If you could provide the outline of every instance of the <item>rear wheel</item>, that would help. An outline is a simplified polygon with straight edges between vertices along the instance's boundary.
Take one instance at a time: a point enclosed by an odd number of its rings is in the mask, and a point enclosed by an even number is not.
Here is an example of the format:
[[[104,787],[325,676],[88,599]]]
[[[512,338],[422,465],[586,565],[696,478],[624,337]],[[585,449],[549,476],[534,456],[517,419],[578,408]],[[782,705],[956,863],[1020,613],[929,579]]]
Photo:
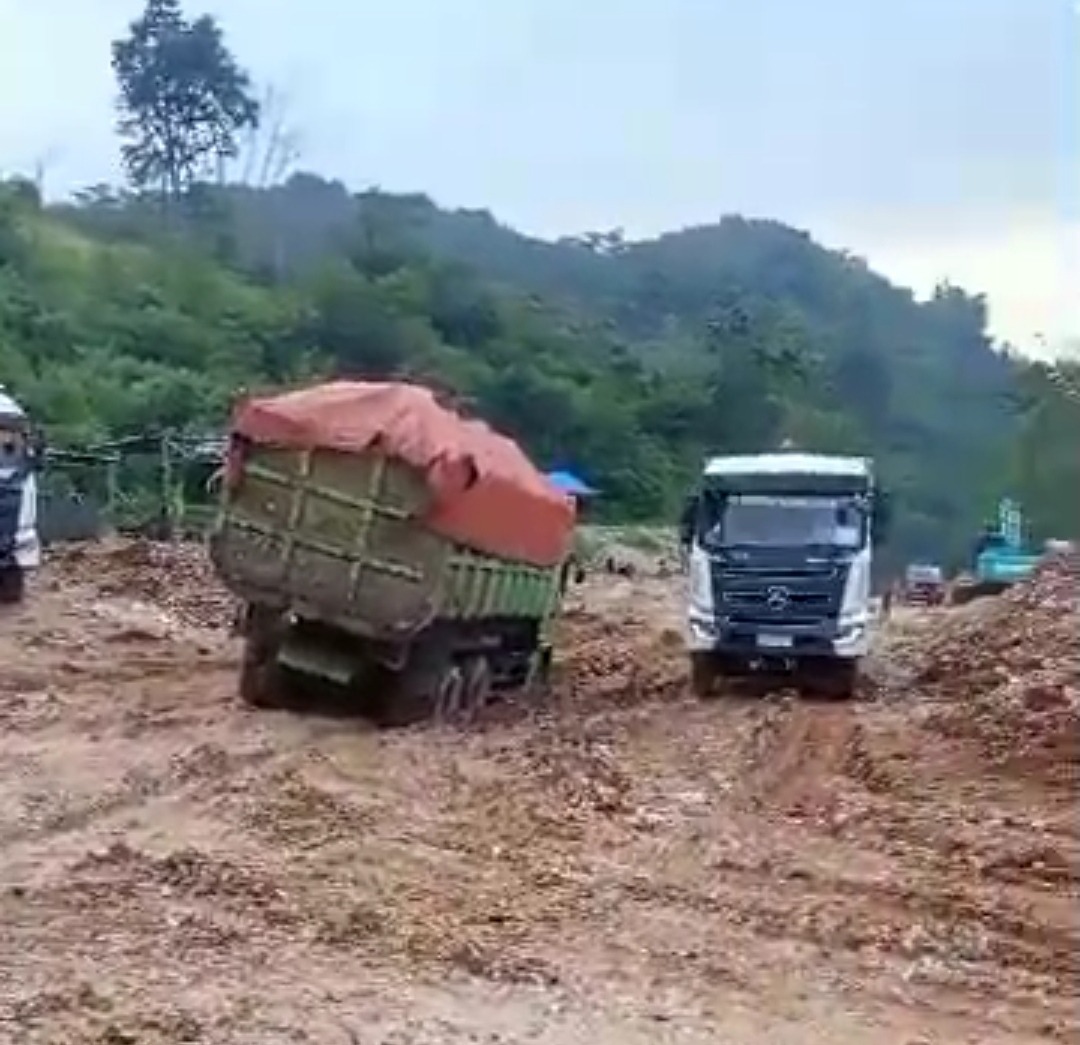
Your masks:
[[[551,685],[553,662],[553,651],[551,646],[541,644],[521,663],[520,670],[517,665],[510,680],[510,686],[519,686],[523,697],[529,700],[546,696]]]
[[[256,708],[271,708],[280,707],[287,701],[288,693],[285,670],[278,662],[277,658],[284,635],[286,624],[281,614],[263,607],[252,606],[248,609],[244,626],[246,632],[240,670],[239,691],[241,699],[247,705]]]
[[[462,669],[454,662],[450,650],[441,645],[420,643],[412,648],[404,665],[398,671],[390,673],[375,702],[374,719],[381,728],[402,728],[433,719],[441,721],[453,716],[461,703],[463,687]]]
[[[481,654],[468,658],[463,667],[463,684],[461,718],[465,723],[472,722],[482,711],[490,699],[493,687],[493,679],[491,666],[487,657]]]
[[[450,661],[443,669],[436,679],[432,710],[434,720],[441,725],[457,724],[462,720],[465,695],[465,679],[462,667]]]

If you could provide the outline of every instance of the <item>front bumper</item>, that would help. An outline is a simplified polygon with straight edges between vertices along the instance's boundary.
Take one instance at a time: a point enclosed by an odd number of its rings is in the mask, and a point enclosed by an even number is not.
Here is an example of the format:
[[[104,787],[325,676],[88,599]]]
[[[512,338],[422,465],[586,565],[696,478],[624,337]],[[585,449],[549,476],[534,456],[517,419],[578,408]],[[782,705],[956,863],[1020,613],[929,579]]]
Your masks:
[[[868,619],[845,622],[828,620],[812,625],[777,625],[766,627],[727,624],[713,617],[690,613],[688,644],[692,652],[712,652],[745,660],[787,660],[807,658],[826,658],[856,659],[865,655],[869,645]]]

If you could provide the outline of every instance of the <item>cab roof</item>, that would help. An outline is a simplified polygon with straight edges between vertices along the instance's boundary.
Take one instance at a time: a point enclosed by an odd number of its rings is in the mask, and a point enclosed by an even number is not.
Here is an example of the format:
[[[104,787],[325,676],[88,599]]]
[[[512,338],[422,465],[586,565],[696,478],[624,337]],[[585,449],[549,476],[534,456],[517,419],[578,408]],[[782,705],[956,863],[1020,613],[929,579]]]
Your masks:
[[[867,477],[871,474],[871,461],[864,457],[828,455],[785,451],[759,454],[718,456],[705,460],[704,476],[779,475],[815,475]]]
[[[25,418],[25,413],[23,409],[7,392],[4,386],[0,384],[0,418],[13,419],[21,420]]]

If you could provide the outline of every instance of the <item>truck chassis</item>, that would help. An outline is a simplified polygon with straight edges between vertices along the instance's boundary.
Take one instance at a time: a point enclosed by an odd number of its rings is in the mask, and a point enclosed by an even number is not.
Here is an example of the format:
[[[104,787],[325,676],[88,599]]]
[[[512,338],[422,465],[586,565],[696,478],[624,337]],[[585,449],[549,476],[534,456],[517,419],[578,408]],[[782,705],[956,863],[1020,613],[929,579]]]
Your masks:
[[[535,620],[487,620],[474,624],[438,622],[406,642],[390,643],[368,639],[315,621],[298,619],[289,612],[263,604],[248,604],[240,628],[244,642],[238,691],[244,703],[257,708],[303,707],[317,700],[341,700],[383,727],[403,727],[425,720],[467,726],[496,695],[514,690],[541,691],[549,680],[552,651],[540,638]]]
[[[859,664],[855,658],[766,656],[750,658],[713,651],[692,651],[690,655],[691,688],[698,698],[712,698],[724,682],[752,683],[754,688],[768,690],[793,686],[804,696],[842,700],[852,699],[856,693],[859,675]]]

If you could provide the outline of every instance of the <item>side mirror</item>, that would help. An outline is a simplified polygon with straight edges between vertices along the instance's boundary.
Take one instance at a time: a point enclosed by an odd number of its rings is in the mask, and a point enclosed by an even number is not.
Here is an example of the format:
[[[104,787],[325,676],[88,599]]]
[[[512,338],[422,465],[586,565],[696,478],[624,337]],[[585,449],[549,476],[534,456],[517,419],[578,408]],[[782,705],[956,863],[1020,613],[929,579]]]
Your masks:
[[[698,516],[700,504],[700,495],[696,492],[691,494],[686,498],[680,518],[679,529],[679,543],[682,548],[687,549],[692,545],[695,531],[697,527]]]
[[[45,469],[47,457],[47,444],[43,430],[35,425],[28,434],[28,442],[30,453],[30,466],[35,472],[40,472]]]

